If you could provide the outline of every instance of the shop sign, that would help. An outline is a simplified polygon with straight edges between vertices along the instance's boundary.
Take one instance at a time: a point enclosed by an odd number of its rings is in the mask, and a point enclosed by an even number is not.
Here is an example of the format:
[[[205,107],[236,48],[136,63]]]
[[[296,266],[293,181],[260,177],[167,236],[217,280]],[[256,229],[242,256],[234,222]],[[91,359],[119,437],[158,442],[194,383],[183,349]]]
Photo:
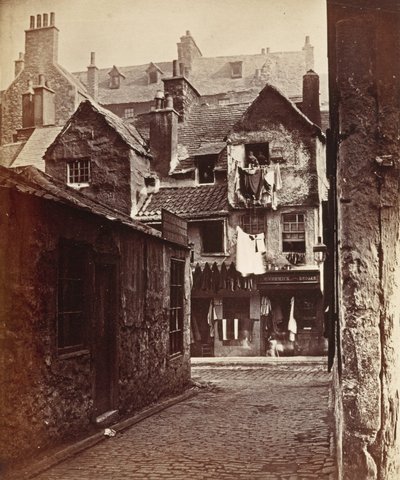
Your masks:
[[[300,271],[296,272],[293,271],[289,272],[280,272],[268,273],[258,276],[257,277],[257,284],[303,284],[305,283],[310,284],[319,284],[319,272],[315,271],[311,272]]]

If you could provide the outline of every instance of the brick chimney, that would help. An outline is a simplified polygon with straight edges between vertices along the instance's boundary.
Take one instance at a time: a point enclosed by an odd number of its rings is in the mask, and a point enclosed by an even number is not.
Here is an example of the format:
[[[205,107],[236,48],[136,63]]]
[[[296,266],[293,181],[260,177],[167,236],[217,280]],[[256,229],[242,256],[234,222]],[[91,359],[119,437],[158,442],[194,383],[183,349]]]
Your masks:
[[[193,38],[190,33],[190,31],[186,31],[186,35],[182,36],[179,43],[177,43],[178,57],[178,62],[188,69],[189,73],[192,67],[192,62],[194,58],[201,57],[202,55]]]
[[[302,112],[315,124],[321,127],[321,117],[319,97],[319,76],[313,70],[309,70],[303,77],[303,91]]]
[[[58,62],[58,35],[59,31],[55,26],[55,14],[50,12],[50,23],[48,14],[39,15],[30,17],[30,28],[25,31],[25,68],[34,67],[41,71],[46,71],[46,66],[49,64],[54,64]]]
[[[98,94],[98,69],[96,65],[95,64],[95,52],[91,52],[90,60],[90,64],[87,68],[87,87],[88,93],[92,96],[94,100],[97,100]]]
[[[38,84],[34,87],[31,80],[29,81],[27,91],[22,94],[22,130],[34,127],[54,125],[55,123],[55,114],[54,91],[47,86],[46,84],[44,75],[40,74]],[[22,135],[18,134],[19,138]]]
[[[21,52],[19,52],[19,57],[16,61],[15,59],[15,76],[16,78],[19,74],[24,68],[24,54]]]
[[[167,94],[164,101],[164,93],[160,90],[156,92],[155,102],[156,104],[155,109],[150,112],[150,150],[153,157],[152,168],[162,177],[167,177],[170,170],[177,161],[178,125],[178,114],[173,105],[173,100],[171,96]]]
[[[308,71],[314,69],[314,47],[311,45],[309,36],[305,36],[305,43],[302,49],[304,51],[305,57],[305,63],[306,71]]]
[[[173,99],[174,108],[178,113],[180,122],[184,121],[186,116],[190,110],[192,105],[196,102],[200,96],[199,92],[198,92],[184,75],[180,74],[178,76],[178,63],[175,59],[173,63],[173,77],[169,78],[163,78],[165,95],[170,95]]]

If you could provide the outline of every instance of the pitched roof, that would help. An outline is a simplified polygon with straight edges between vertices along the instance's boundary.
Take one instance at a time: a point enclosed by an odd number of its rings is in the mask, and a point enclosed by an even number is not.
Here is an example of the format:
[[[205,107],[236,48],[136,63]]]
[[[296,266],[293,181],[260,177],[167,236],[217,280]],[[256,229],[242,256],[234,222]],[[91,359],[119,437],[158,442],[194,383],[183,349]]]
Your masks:
[[[41,170],[45,171],[45,164],[43,157],[47,149],[54,141],[57,136],[61,131],[62,127],[50,126],[52,127],[40,127],[36,128],[28,139],[19,153],[10,165],[12,168],[32,165]]]
[[[76,117],[82,114],[87,108],[91,109],[101,115],[110,127],[113,128],[123,141],[130,147],[138,153],[142,155],[149,156],[147,145],[145,141],[137,130],[134,125],[126,122],[108,109],[102,107],[92,100],[84,100],[79,106],[66,123],[59,134],[61,136],[69,127],[71,121]]]
[[[154,229],[133,219],[121,212],[112,209],[107,206],[94,201],[83,194],[48,175],[31,166],[27,167],[21,167],[14,169],[10,169],[0,166],[0,185],[23,193],[68,206],[97,215],[112,221],[125,225],[143,233],[158,237],[161,237],[161,233]]]
[[[302,96],[302,77],[306,72],[306,59],[304,50],[289,52],[270,52],[258,54],[212,57],[197,57],[193,59],[189,80],[202,96],[216,94],[230,91],[235,92],[255,88],[259,90],[267,81],[278,86],[287,96]],[[150,64],[122,67],[118,71],[126,77],[118,89],[110,89],[109,84],[109,68],[98,69],[99,84],[97,100],[103,105],[152,101],[157,90],[164,88],[161,78],[167,78],[172,76],[172,62],[152,62],[163,74],[157,83],[149,83],[147,72]],[[242,77],[232,79],[231,64],[235,62],[242,62]],[[82,84],[87,85],[87,71],[73,73]],[[257,79],[257,69],[260,75]]]
[[[214,185],[210,186],[182,187],[170,187],[162,188],[156,193],[151,194],[147,199],[138,213],[137,218],[148,221],[151,220],[156,221],[161,219],[161,209],[164,208],[185,218],[198,218],[206,216],[211,217],[220,214],[225,214],[228,212],[227,189],[227,185]]]
[[[7,144],[0,146],[0,165],[7,167],[8,167],[12,164],[14,160],[18,155],[21,150],[25,144],[25,142],[17,142],[15,143]]]

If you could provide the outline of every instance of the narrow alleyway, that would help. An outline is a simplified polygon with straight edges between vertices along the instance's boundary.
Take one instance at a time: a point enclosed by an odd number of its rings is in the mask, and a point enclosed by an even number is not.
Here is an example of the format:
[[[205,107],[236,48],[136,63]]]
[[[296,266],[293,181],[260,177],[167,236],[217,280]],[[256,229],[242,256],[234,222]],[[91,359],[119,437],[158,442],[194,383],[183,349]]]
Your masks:
[[[66,461],[41,474],[36,480],[90,480],[155,479],[185,480],[194,479],[266,479],[292,480],[303,479],[334,480],[334,461],[331,452],[331,417],[328,409],[330,376],[326,371],[325,363],[302,363],[285,361],[277,363],[232,365],[218,364],[212,366],[201,364],[193,366],[192,375],[194,380],[206,386],[201,388],[198,395],[165,410],[135,425],[129,429]]]

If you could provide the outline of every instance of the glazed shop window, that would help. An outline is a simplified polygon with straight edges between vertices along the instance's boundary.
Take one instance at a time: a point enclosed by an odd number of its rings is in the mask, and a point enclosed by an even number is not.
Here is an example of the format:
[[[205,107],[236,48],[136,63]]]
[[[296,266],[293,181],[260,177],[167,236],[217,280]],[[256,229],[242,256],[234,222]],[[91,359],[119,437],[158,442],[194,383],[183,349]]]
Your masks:
[[[83,349],[87,344],[87,332],[89,312],[89,307],[87,299],[88,277],[88,253],[87,248],[84,244],[67,241],[62,241],[60,244],[58,270],[58,291],[57,314],[57,344],[59,351],[65,353]]]
[[[225,253],[224,230],[224,220],[219,221],[213,221],[205,222],[201,223],[200,228],[200,232],[202,244],[202,253],[205,254]]]
[[[282,217],[283,226],[282,231],[282,251],[284,252],[305,253],[306,249],[305,240],[305,215],[301,213],[292,213],[288,214],[283,214]]]
[[[170,276],[170,328],[169,332],[170,346],[170,355],[175,355],[183,352],[183,328],[184,306],[184,269],[185,263],[183,260],[171,259]]]
[[[254,214],[246,214],[241,216],[241,226],[244,232],[248,234],[257,234],[266,232],[265,217],[263,214],[258,215]]]
[[[90,181],[91,172],[90,163],[90,159],[80,159],[78,160],[72,160],[67,162],[67,181],[68,185],[73,186],[88,186]]]

